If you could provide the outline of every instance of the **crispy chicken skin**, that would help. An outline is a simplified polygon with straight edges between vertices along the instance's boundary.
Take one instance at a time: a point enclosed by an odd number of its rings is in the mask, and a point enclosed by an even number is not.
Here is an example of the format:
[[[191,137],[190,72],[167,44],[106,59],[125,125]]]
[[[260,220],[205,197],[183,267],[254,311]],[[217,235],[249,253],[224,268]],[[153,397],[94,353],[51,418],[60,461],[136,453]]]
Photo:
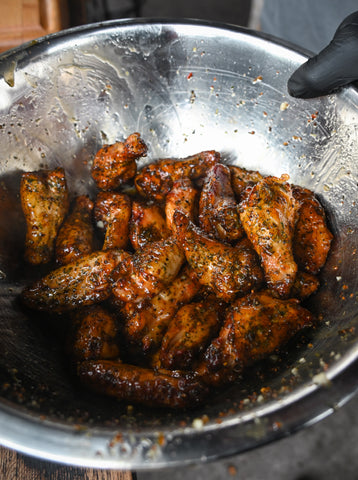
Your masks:
[[[92,216],[94,205],[91,199],[86,195],[81,195],[76,198],[71,212],[64,221],[59,230],[55,244],[55,256],[56,260],[59,265],[65,265],[74,261],[84,255],[91,253],[94,249],[94,233],[93,220]]]
[[[119,300],[126,302],[133,302],[138,303],[159,293],[164,287],[172,282],[179,272],[184,262],[185,257],[182,251],[178,246],[173,238],[168,239],[148,244],[144,247],[136,252],[124,262],[113,273],[113,295]]]
[[[209,169],[205,178],[201,192],[199,206],[199,225],[204,232],[219,240],[229,242],[234,242],[238,240],[243,236],[244,232],[240,219],[237,202],[231,184],[231,173],[229,167],[222,164],[216,164]]]
[[[76,362],[85,360],[114,359],[119,356],[118,338],[118,328],[116,318],[100,305],[93,306],[80,309],[74,314],[67,342],[67,351],[71,359]]]
[[[100,190],[114,190],[125,182],[135,177],[137,170],[136,160],[147,154],[147,146],[141,138],[139,133],[133,133],[123,142],[117,142],[111,145],[105,145],[96,153],[91,170],[92,177],[97,186]]]
[[[143,247],[149,243],[165,239],[169,237],[170,232],[167,226],[164,214],[161,208],[155,204],[145,204],[142,202],[134,201],[132,207],[132,212],[130,222],[130,240],[134,249],[138,249]]]
[[[194,296],[199,292],[201,286],[186,267],[173,281],[172,283],[162,290],[148,302],[141,306],[124,321],[124,327],[127,339],[132,343],[138,344],[143,352],[148,352],[160,346],[163,337],[170,322],[179,308],[186,303],[191,301]]]
[[[127,194],[116,192],[102,191],[98,193],[95,204],[94,215],[97,225],[102,225],[105,231],[105,235],[102,250],[108,250],[114,248],[126,248],[129,241],[129,222],[131,215],[131,200]]]
[[[299,266],[306,271],[312,274],[317,274],[324,265],[326,261],[333,237],[326,223],[325,213],[321,205],[313,192],[298,186],[293,186],[293,195],[299,204],[298,219],[296,225],[294,236],[293,249],[294,256]]]
[[[174,214],[176,210],[179,210],[189,217],[191,221],[195,222],[198,214],[198,208],[199,192],[193,185],[192,181],[188,178],[184,178],[174,182],[172,189],[166,196],[165,210],[167,226],[174,235],[176,232],[176,226],[173,220]]]
[[[176,371],[150,369],[109,360],[100,360],[98,361],[86,361],[81,363],[78,368],[78,375],[82,384],[98,393],[113,396],[120,400],[152,407],[163,407],[175,409],[188,407],[192,408],[201,403],[207,394],[209,389],[193,374]]]
[[[243,168],[238,166],[230,165],[229,167],[231,174],[231,181],[233,190],[238,201],[240,201],[243,194],[247,187],[254,185],[263,179],[263,175],[256,171],[251,170],[247,170]]]
[[[203,361],[198,370],[205,378],[206,382],[216,384],[224,383],[233,379],[245,367],[259,360],[281,348],[292,337],[300,330],[313,324],[313,316],[308,310],[302,307],[296,299],[285,300],[276,298],[264,291],[259,291],[236,300],[227,309],[225,320],[217,338],[213,340],[205,352]]]
[[[237,295],[243,295],[254,289],[259,287],[263,279],[263,273],[257,255],[246,239],[245,239],[236,246],[226,245],[218,241],[205,236],[181,211],[175,211],[174,220],[177,226],[178,236],[178,241],[185,253],[186,258],[191,268],[197,276],[199,281],[202,285],[206,286],[221,299],[226,301],[230,301]]]
[[[127,252],[120,250],[111,250],[106,252],[102,251],[97,251],[83,257],[70,264],[59,267],[41,279],[36,281],[22,292],[22,298],[25,305],[32,309],[53,312],[62,312],[76,309],[80,306],[85,306],[100,302],[108,298],[111,293],[111,274],[115,267],[129,255]]]
[[[291,187],[287,182],[287,176],[282,176],[281,178],[271,177],[266,177],[252,187],[240,205],[240,217],[247,236],[253,245],[261,260],[263,266],[268,287],[280,297],[284,298],[288,296],[295,279],[297,271],[297,265],[293,257],[292,242],[295,224],[297,217],[298,204],[293,196]]]
[[[160,353],[160,362],[162,367],[170,369],[182,369],[184,370],[193,368],[194,362],[207,346],[214,334],[218,332],[220,324],[219,314],[217,306],[213,303],[201,302],[194,302],[181,307],[170,323],[167,331],[164,336],[161,346]]]
[[[22,209],[26,220],[25,259],[30,263],[36,265],[47,263],[52,259],[54,252],[56,235],[69,209],[69,199],[64,169],[62,168],[57,168],[53,170],[42,170],[35,172],[26,172],[22,174],[20,189],[20,194]]]
[[[183,178],[188,178],[194,180],[204,176],[209,167],[217,163],[220,159],[220,154],[212,150],[210,151],[204,151],[194,155],[181,159],[162,159],[143,168],[135,177],[135,184],[138,192],[143,196],[151,200],[163,202],[166,196],[173,186],[174,182]]]

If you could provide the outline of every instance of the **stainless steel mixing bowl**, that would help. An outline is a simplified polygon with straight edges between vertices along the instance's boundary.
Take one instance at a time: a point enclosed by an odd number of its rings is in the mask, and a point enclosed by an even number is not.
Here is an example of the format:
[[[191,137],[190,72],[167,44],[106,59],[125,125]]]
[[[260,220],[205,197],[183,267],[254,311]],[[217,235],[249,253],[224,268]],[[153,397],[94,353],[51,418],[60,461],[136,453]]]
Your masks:
[[[312,100],[295,100],[287,94],[286,82],[293,70],[306,59],[305,54],[277,41],[244,29],[193,21],[181,22],[131,20],[92,25],[73,29],[41,39],[0,56],[0,143],[1,147],[0,180],[0,443],[29,454],[66,463],[98,467],[142,469],[194,462],[235,454],[286,435],[331,413],[353,395],[358,386],[358,252],[358,94],[350,87],[337,94]],[[293,341],[285,351],[252,368],[233,385],[207,399],[206,404],[194,411],[175,413],[128,407],[118,402],[83,391],[69,374],[62,352],[61,326],[42,316],[28,316],[17,300],[23,286],[42,273],[27,266],[23,263],[24,223],[19,203],[19,181],[22,171],[61,165],[65,167],[71,192],[82,193],[92,190],[89,169],[94,152],[103,144],[121,140],[134,131],[140,132],[150,148],[147,161],[166,156],[182,157],[206,149],[218,149],[226,161],[274,175],[288,173],[292,181],[315,191],[327,210],[330,226],[335,235],[331,253],[321,276],[323,286],[308,306],[321,318],[320,326]]]

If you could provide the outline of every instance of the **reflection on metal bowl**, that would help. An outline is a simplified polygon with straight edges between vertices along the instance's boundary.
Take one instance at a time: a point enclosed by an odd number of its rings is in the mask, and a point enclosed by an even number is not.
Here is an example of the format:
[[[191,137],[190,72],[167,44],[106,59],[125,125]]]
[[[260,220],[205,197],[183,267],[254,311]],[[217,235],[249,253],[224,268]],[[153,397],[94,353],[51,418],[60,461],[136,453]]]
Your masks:
[[[0,143],[1,147],[0,182],[0,297],[0,443],[25,453],[70,464],[110,468],[152,468],[200,461],[235,454],[283,436],[326,415],[345,402],[357,390],[358,264],[358,94],[350,87],[336,95],[307,101],[289,97],[286,86],[289,75],[305,59],[305,55],[275,40],[244,29],[195,21],[182,22],[131,20],[85,26],[56,34],[11,51],[0,57]],[[308,306],[323,317],[320,327],[292,343],[282,355],[256,366],[232,386],[214,395],[201,407],[189,412],[176,413],[128,407],[112,400],[83,391],[68,374],[58,337],[58,327],[50,324],[44,331],[44,318],[29,318],[18,303],[18,293],[34,276],[33,270],[23,263],[24,225],[18,194],[21,171],[62,165],[66,170],[70,191],[81,194],[94,188],[88,171],[94,154],[102,144],[122,140],[136,130],[150,147],[146,162],[161,157],[184,157],[202,150],[217,149],[226,161],[277,176],[288,173],[292,182],[312,189],[324,204],[335,239],[331,253],[321,276],[322,286]]]

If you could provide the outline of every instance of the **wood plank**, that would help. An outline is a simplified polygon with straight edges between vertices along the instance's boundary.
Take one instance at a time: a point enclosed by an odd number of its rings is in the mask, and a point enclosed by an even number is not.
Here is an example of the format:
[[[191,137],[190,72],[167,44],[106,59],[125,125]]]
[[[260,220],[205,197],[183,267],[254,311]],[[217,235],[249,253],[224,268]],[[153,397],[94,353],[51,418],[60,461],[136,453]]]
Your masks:
[[[50,33],[56,32],[69,26],[69,16],[67,0],[0,0],[0,52],[7,49]]]
[[[81,480],[134,480],[134,476],[128,471],[94,469],[68,466],[40,460],[17,453],[14,451],[0,446],[0,480]]]

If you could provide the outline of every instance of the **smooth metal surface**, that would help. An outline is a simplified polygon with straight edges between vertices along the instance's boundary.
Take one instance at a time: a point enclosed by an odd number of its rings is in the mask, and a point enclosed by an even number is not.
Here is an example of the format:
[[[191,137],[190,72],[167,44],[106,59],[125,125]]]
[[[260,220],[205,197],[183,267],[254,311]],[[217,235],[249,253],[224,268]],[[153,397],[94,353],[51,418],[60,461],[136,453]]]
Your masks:
[[[0,56],[0,271],[0,443],[29,454],[70,464],[109,468],[144,469],[202,461],[238,453],[284,436],[331,413],[354,394],[358,386],[358,279],[358,206],[358,94],[350,87],[337,95],[311,100],[296,100],[287,95],[287,78],[306,57],[288,46],[244,29],[200,22],[136,21],[130,20],[81,27],[53,35]],[[330,257],[322,274],[322,288],[309,306],[321,319],[319,327],[291,345],[280,358],[273,356],[262,365],[258,365],[231,387],[212,396],[203,407],[192,412],[172,413],[134,408],[82,391],[68,374],[61,347],[61,326],[52,324],[50,319],[36,316],[29,318],[18,303],[18,293],[37,273],[23,262],[24,223],[19,202],[19,182],[22,171],[63,165],[67,172],[70,190],[74,193],[93,191],[89,170],[94,153],[103,144],[121,140],[134,131],[140,132],[150,148],[147,161],[166,156],[182,157],[206,149],[218,149],[226,161],[274,175],[289,173],[292,182],[311,188],[318,194],[327,211],[335,239]]]

